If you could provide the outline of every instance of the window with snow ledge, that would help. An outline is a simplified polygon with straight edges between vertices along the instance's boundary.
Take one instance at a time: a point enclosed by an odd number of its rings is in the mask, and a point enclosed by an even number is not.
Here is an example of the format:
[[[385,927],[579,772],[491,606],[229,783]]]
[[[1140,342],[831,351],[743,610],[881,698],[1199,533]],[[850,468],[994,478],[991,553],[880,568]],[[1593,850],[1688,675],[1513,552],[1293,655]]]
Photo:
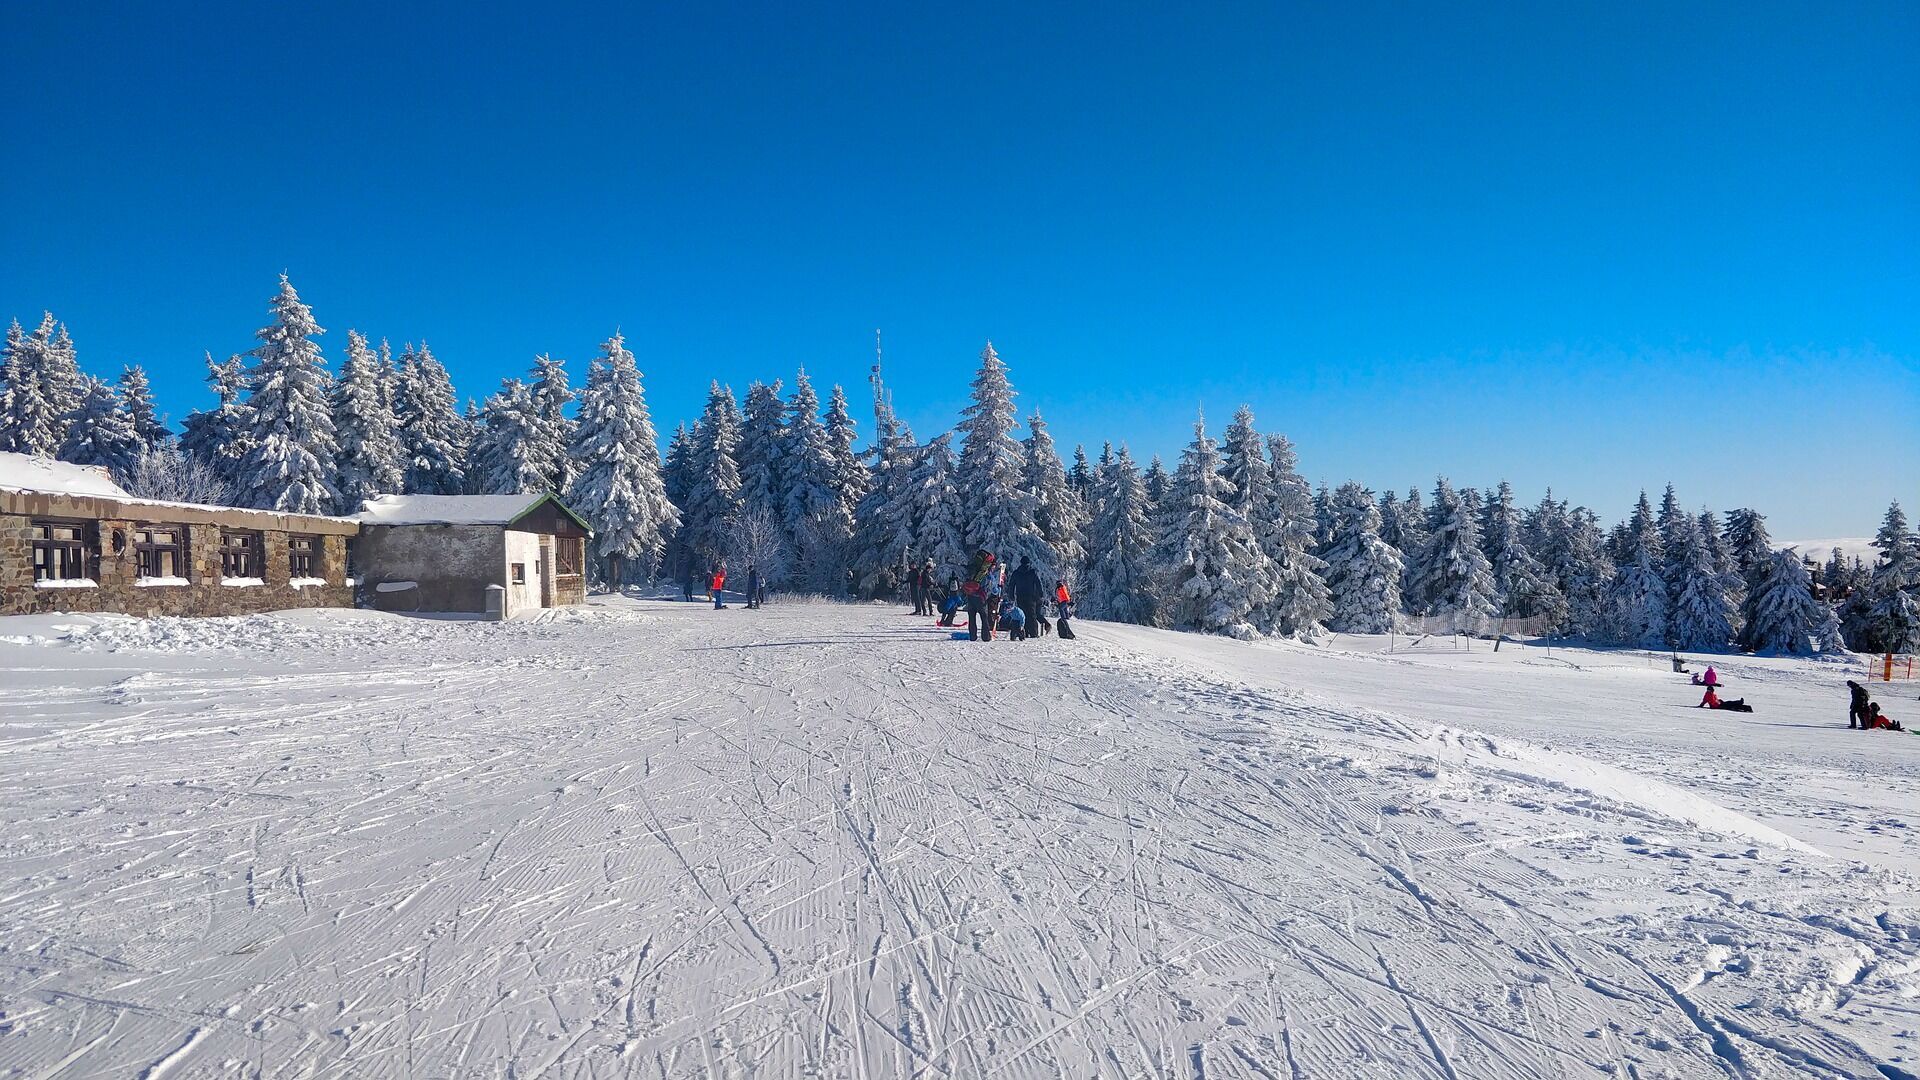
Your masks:
[[[222,577],[221,584],[228,587],[255,587],[264,586],[264,580],[257,577]]]
[[[328,584],[325,578],[310,576],[291,578],[288,583],[291,588],[298,589],[313,587],[321,587]]]
[[[97,588],[98,584],[95,580],[88,578],[51,578],[35,581],[35,587],[39,589],[76,589]]]
[[[187,578],[178,576],[153,576],[138,578],[134,583],[135,587],[145,588],[156,587],[176,587],[187,586],[191,584]]]

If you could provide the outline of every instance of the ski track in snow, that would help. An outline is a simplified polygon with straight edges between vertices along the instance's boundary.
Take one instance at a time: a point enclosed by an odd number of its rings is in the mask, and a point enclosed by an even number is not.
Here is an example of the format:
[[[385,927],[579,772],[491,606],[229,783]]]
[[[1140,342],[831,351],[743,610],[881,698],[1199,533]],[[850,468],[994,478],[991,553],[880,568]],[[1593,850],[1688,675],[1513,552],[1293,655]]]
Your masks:
[[[1791,746],[1760,723],[1703,740],[1688,688],[1626,656],[1517,650],[1497,658],[1384,656],[1355,642],[1312,651],[1083,623],[1080,641],[971,645],[888,608],[812,605],[717,613],[698,605],[615,601],[503,626],[323,612],[235,621],[0,620],[0,1076],[962,1077],[1902,1077],[1920,1074],[1920,850],[1890,807],[1913,809],[1920,742],[1837,731]],[[1769,707],[1754,720],[1824,724],[1842,672],[1809,664],[1730,661],[1722,670]],[[1561,714],[1563,694],[1580,694],[1599,720]]]

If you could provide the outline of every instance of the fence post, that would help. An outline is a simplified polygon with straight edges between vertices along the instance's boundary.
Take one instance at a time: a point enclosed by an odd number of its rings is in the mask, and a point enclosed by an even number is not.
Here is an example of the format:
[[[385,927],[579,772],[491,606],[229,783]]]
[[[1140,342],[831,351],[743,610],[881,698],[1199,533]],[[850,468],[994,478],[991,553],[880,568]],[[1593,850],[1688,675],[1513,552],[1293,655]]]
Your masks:
[[[1882,682],[1891,682],[1893,669],[1893,652],[1885,653],[1882,677]]]

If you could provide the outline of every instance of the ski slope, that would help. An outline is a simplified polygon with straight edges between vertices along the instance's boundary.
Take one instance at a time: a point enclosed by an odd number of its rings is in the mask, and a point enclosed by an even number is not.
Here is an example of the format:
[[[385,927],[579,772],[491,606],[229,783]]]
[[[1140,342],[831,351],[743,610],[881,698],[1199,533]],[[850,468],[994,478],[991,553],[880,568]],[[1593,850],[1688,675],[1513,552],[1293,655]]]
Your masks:
[[[1640,654],[1531,649],[1389,652],[1385,639],[1339,639],[1319,650],[1083,623],[1078,642],[969,644],[890,608],[808,604],[716,612],[701,605],[614,600],[503,626],[330,611],[193,621],[51,616],[0,621],[0,1076],[935,1077],[1899,1077],[1920,1075],[1920,843],[1912,837],[1920,738],[1845,730],[1842,666],[1735,659],[1721,668],[1760,711],[1748,717],[1695,711],[1686,680]],[[1879,695],[1893,716],[1920,718],[1912,686]]]

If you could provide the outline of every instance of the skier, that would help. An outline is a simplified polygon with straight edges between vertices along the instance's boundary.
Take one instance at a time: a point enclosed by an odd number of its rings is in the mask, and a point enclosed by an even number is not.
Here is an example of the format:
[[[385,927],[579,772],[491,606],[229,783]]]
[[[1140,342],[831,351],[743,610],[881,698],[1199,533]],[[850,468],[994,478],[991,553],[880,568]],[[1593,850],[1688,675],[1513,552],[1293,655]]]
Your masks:
[[[1025,613],[1020,605],[1009,599],[1001,601],[999,620],[1007,626],[1007,636],[1010,641],[1023,641],[1027,639]]]
[[[723,560],[715,566],[709,581],[709,589],[715,610],[725,609],[722,597],[722,591],[725,583],[726,573]]]
[[[1015,603],[1022,609],[1024,627],[1037,630],[1042,612],[1041,602],[1042,584],[1038,573],[1029,557],[1023,556],[1017,569],[1010,575],[1009,582]]]
[[[1073,613],[1073,599],[1063,579],[1057,579],[1054,592],[1057,615],[1056,629],[1061,640],[1073,640],[1075,636],[1070,626],[1069,621]]]
[[[760,580],[757,564],[750,563],[746,581],[747,608],[752,609],[759,608]]]
[[[1849,728],[1865,728],[1870,704],[1867,689],[1856,681],[1848,680],[1846,684],[1850,693],[1850,702],[1848,712]]]

